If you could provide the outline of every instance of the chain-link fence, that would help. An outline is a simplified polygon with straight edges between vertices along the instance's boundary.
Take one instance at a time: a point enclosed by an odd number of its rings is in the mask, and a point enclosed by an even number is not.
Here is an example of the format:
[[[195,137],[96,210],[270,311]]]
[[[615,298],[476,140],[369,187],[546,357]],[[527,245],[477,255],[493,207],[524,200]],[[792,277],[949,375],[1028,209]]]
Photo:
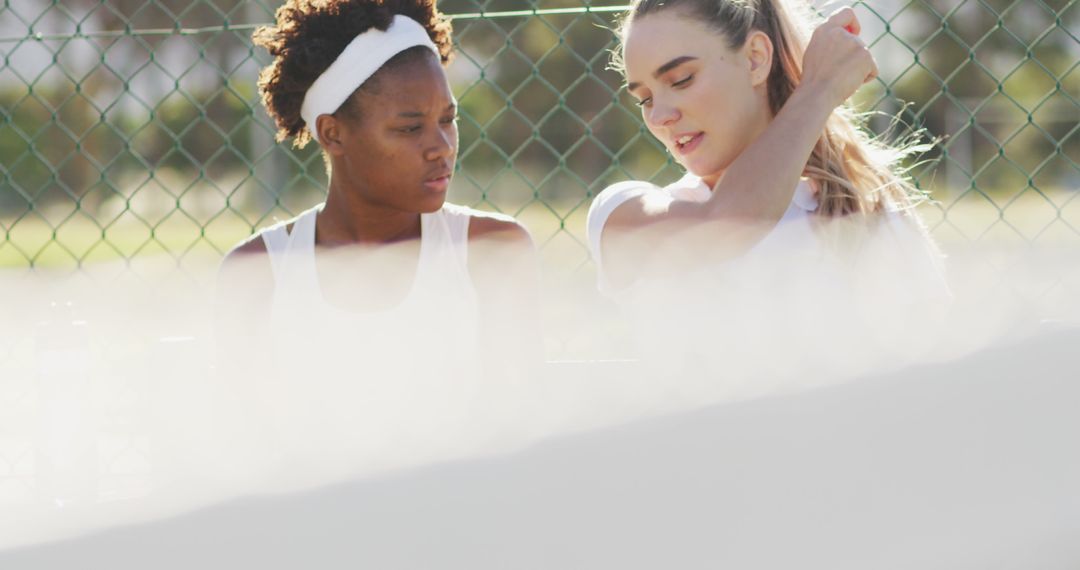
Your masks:
[[[249,41],[255,27],[272,21],[276,3],[233,0],[5,0],[0,9],[0,265],[6,274],[37,268],[79,268],[110,261],[135,270],[143,263],[214,263],[232,246],[275,218],[285,218],[319,201],[326,191],[324,165],[314,145],[299,152],[274,141],[274,128],[258,102],[254,79],[269,58]],[[864,109],[880,111],[870,126],[883,130],[896,115],[942,139],[929,161],[912,172],[935,200],[920,210],[944,248],[977,241],[1022,249],[1032,244],[1080,245],[1080,72],[1080,11],[1075,0],[878,0],[855,5],[881,70],[880,79],[857,96]],[[439,6],[454,17],[457,58],[448,71],[461,108],[460,157],[450,196],[451,201],[515,214],[529,227],[547,262],[548,277],[571,276],[589,282],[590,261],[583,243],[584,219],[591,197],[611,182],[633,178],[670,182],[680,171],[642,126],[639,111],[622,89],[619,74],[607,69],[615,21],[623,6],[573,1],[445,0]],[[164,328],[158,336],[118,342],[119,330],[94,337],[95,370],[123,371],[98,377],[101,392],[120,395],[102,404],[111,411],[100,427],[98,497],[124,496],[150,473],[147,419],[130,412],[165,371],[151,369],[159,362],[195,362],[193,343]],[[0,361],[10,378],[0,377],[0,398],[14,414],[34,414],[36,350],[30,334],[0,339]],[[36,486],[33,434],[6,432],[0,416],[0,502],[22,502]],[[1036,295],[1057,284],[1059,294],[1071,294],[1056,275],[1047,275]],[[548,329],[549,335],[570,346],[574,332]],[[90,317],[91,327],[120,321]],[[1016,263],[1017,255],[994,260],[998,265]],[[20,318],[13,302],[4,319]],[[131,303],[138,312],[150,303]]]
[[[254,27],[272,21],[275,2],[149,0],[91,1],[7,0],[0,9],[0,109],[0,267],[75,267],[102,260],[168,256],[181,262],[204,253],[216,257],[274,217],[283,218],[319,200],[325,190],[325,171],[314,145],[300,152],[273,141],[273,126],[258,102],[254,79],[268,56],[249,41]],[[881,128],[908,103],[902,117],[944,139],[933,155],[943,160],[917,170],[918,181],[938,202],[923,213],[943,242],[1002,238],[1015,241],[1080,240],[1080,149],[1076,135],[1080,123],[1079,12],[1075,0],[880,0],[856,5],[882,74],[878,82],[858,96],[866,108],[883,112],[872,124]],[[671,180],[679,171],[645,130],[616,73],[608,69],[613,23],[623,7],[561,2],[447,0],[440,8],[454,17],[457,57],[449,72],[462,109],[459,169],[451,189],[450,200],[518,215],[529,226],[545,255],[577,267],[589,262],[582,240],[583,217],[592,196],[610,182],[631,178]]]

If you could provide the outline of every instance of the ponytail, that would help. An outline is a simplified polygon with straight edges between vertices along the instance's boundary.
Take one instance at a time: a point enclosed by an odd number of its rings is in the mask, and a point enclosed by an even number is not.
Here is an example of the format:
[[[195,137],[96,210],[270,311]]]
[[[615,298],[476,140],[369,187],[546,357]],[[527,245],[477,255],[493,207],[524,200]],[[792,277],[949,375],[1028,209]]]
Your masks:
[[[900,163],[906,158],[925,151],[929,146],[914,144],[909,138],[900,141],[894,146],[868,135],[862,127],[860,118],[845,105],[833,112],[807,163],[804,173],[817,187],[818,215],[830,217],[877,213],[889,209],[907,209],[926,198],[906,177]],[[733,50],[743,46],[751,31],[761,31],[769,37],[774,47],[772,66],[767,82],[768,101],[773,115],[777,114],[801,82],[802,60],[807,42],[807,30],[813,21],[804,4],[798,11],[785,0],[638,0],[633,3],[622,30],[634,19],[667,9],[680,9],[705,22],[724,36]]]

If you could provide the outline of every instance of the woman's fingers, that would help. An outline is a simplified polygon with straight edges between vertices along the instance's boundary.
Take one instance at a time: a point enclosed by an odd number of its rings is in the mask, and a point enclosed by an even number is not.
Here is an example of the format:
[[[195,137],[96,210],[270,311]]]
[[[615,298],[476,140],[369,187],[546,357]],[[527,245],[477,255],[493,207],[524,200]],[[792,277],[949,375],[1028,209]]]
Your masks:
[[[834,26],[842,28],[854,35],[858,35],[861,31],[861,26],[854,10],[849,7],[844,7],[834,12],[826,21],[824,25],[829,26]]]
[[[872,81],[878,77],[879,70],[874,59],[870,57],[871,70],[865,79],[864,84]]]
[[[834,13],[814,31],[804,55],[804,70],[803,81],[807,87],[824,92],[830,101],[838,105],[853,94],[859,87],[877,77],[878,69],[866,45],[859,36],[861,26],[855,13],[851,8],[842,8]]]
[[[842,27],[849,33],[856,37],[854,38],[866,53],[870,70],[865,79],[864,84],[873,81],[878,75],[878,70],[876,62],[870,54],[866,44],[859,35],[861,31],[861,26],[856,15],[851,8],[845,8],[837,12],[843,12],[850,13],[850,20],[846,13],[844,19],[847,23]]]

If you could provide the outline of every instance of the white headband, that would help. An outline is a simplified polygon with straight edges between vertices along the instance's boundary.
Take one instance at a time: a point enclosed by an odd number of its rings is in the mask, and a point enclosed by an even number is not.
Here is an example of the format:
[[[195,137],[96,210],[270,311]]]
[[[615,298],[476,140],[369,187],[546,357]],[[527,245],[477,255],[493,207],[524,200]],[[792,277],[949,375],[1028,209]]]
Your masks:
[[[301,115],[314,140],[320,141],[316,130],[316,120],[319,115],[333,113],[344,103],[355,90],[396,54],[415,46],[426,46],[438,55],[439,51],[422,25],[407,16],[395,15],[388,29],[384,31],[372,28],[356,36],[338,57],[313,83],[305,95],[301,108]]]

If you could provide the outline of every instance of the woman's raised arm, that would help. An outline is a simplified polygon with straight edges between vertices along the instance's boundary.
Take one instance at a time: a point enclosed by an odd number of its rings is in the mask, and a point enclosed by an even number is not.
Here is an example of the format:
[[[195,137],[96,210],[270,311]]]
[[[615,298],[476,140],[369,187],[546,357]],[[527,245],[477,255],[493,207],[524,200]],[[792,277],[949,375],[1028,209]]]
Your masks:
[[[744,253],[771,231],[786,211],[812,150],[824,131],[826,122],[834,110],[866,82],[876,77],[877,70],[873,58],[858,36],[859,22],[850,7],[838,11],[814,31],[804,56],[802,81],[768,126],[729,166],[706,202],[651,200],[648,194],[628,200],[613,210],[606,222],[601,237],[605,270],[613,282],[627,284],[643,272],[694,266],[705,262],[729,259]]]

